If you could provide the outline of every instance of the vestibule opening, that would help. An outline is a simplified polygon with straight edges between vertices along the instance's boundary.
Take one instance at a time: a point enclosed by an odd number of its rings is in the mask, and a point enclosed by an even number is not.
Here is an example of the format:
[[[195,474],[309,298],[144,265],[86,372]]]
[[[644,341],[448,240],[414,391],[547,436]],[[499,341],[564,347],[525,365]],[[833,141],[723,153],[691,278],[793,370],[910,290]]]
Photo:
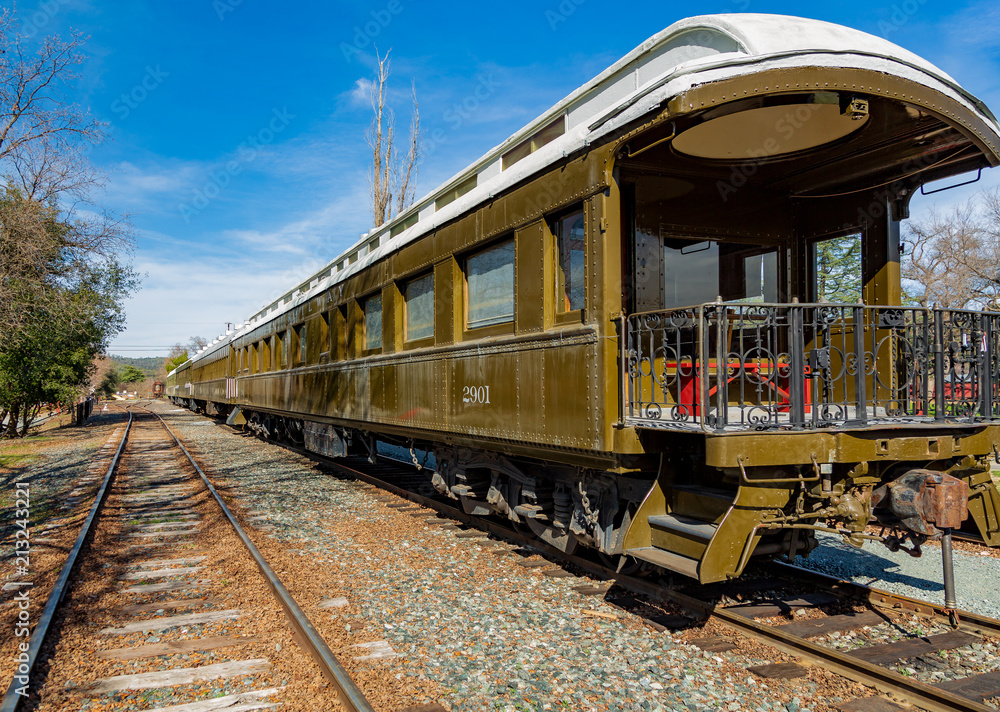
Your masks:
[[[617,166],[623,201],[623,233],[627,258],[623,276],[628,284],[626,309],[632,313],[689,306],[721,299],[726,302],[829,302],[891,305],[899,303],[899,221],[906,217],[909,199],[921,183],[973,169],[984,161],[965,135],[927,110],[883,97],[814,92],[753,97],[678,116],[636,137],[623,147]]]

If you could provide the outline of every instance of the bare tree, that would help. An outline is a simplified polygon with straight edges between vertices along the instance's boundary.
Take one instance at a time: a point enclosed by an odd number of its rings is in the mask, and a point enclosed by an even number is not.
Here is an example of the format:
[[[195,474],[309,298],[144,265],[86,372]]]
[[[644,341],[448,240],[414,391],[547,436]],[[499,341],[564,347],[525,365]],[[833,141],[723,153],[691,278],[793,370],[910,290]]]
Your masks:
[[[936,305],[947,308],[969,307],[995,309],[1000,291],[1000,191],[980,193],[966,203],[954,207],[944,215],[933,211],[925,220],[910,222],[906,227],[904,242],[908,248],[902,267],[902,277],[920,285],[923,291],[918,300],[922,306]]]
[[[29,49],[17,31],[15,13],[5,9],[0,15],[0,161],[11,160],[29,149],[36,150],[39,144],[61,150],[75,144],[100,141],[104,139],[103,125],[73,103],[66,101],[62,94],[66,84],[78,78],[73,69],[85,59],[79,50],[85,38],[77,32],[67,42],[55,36],[46,37],[33,52]]]
[[[366,140],[372,152],[372,165],[369,178],[371,187],[371,207],[374,226],[379,227],[413,203],[414,195],[411,183],[415,181],[417,163],[419,158],[419,108],[416,96],[415,85],[411,85],[413,98],[413,110],[408,154],[401,162],[395,148],[394,113],[388,105],[387,84],[390,71],[389,51],[383,58],[376,49],[377,66],[374,79],[370,86],[370,95],[373,117],[371,125],[366,133]],[[396,198],[394,212],[394,194]]]
[[[90,190],[104,183],[102,178],[87,162],[86,147],[104,140],[103,125],[67,98],[67,94],[77,76],[74,68],[85,59],[80,51],[84,38],[75,32],[68,41],[49,36],[36,45],[19,36],[15,14],[9,10],[0,11],[0,169],[4,186],[0,188],[0,337],[10,338],[24,322],[24,304],[38,305],[67,293],[50,287],[68,272],[99,260],[114,260],[132,247],[128,219],[113,217],[88,204],[85,212],[76,209],[87,202]]]
[[[192,353],[205,348],[211,342],[204,337],[198,336],[194,336],[189,339],[189,348]]]
[[[395,185],[395,190],[397,198],[397,215],[410,206],[415,198],[414,189],[411,183],[411,179],[415,180],[416,166],[420,156],[419,139],[419,107],[415,87],[415,82],[411,82],[411,89],[413,105],[413,111],[411,121],[409,151],[401,166],[394,171]],[[405,174],[402,169],[402,165],[405,165]]]

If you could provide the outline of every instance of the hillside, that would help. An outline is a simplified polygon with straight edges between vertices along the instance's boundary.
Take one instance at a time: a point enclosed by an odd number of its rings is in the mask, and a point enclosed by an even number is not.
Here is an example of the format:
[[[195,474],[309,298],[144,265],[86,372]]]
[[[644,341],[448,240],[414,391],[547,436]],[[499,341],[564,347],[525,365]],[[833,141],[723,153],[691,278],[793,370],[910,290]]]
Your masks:
[[[112,362],[119,366],[131,365],[143,371],[148,375],[153,376],[159,372],[166,357],[164,356],[141,357],[141,358],[118,356],[113,354],[108,356]]]

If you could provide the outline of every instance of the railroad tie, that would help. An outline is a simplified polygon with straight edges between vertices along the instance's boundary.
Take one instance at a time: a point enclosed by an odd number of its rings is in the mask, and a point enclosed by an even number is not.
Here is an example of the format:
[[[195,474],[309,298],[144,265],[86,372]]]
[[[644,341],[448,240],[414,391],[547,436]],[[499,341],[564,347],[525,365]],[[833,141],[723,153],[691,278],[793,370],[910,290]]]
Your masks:
[[[913,708],[905,708],[882,697],[872,696],[873,697],[859,698],[841,704],[836,708],[841,712],[899,712],[905,710],[910,710]]]
[[[343,597],[337,597],[328,599],[321,601],[317,606],[322,609],[337,608],[341,608],[349,606],[350,604],[347,598]]]
[[[399,657],[399,654],[395,652],[387,641],[383,640],[366,643],[363,643],[352,646],[352,648],[361,649],[368,652],[366,654],[354,657],[354,660],[361,662]]]
[[[262,673],[269,669],[271,663],[266,659],[250,659],[192,668],[179,668],[161,671],[117,676],[99,679],[88,686],[87,693],[94,695],[100,695],[126,690],[139,690],[176,686]]]
[[[873,664],[886,664],[935,652],[963,647],[980,641],[980,637],[959,631],[951,631],[942,634],[911,638],[892,643],[862,647],[849,651],[848,655]]]
[[[808,674],[808,669],[800,664],[792,662],[786,662],[761,665],[748,668],[749,672],[764,678],[771,679],[779,679],[786,680],[804,677]]]
[[[120,661],[129,661],[165,655],[186,654],[198,652],[206,652],[228,647],[250,644],[259,642],[259,638],[253,637],[233,637],[215,636],[190,640],[178,641],[98,651],[96,655],[101,659]]]
[[[151,632],[176,627],[217,622],[236,619],[242,617],[242,611],[238,609],[228,609],[230,610],[212,611],[157,618],[130,623],[119,627],[110,627],[102,629],[101,633],[111,635],[124,635],[141,632]]]
[[[993,671],[962,679],[943,682],[936,686],[942,689],[971,700],[982,701],[1000,696],[1000,671]]]
[[[149,712],[215,712],[221,710],[228,712],[240,712],[254,710],[274,709],[280,707],[280,704],[263,702],[264,699],[282,691],[283,687],[234,694],[202,701],[166,707],[157,708]]]

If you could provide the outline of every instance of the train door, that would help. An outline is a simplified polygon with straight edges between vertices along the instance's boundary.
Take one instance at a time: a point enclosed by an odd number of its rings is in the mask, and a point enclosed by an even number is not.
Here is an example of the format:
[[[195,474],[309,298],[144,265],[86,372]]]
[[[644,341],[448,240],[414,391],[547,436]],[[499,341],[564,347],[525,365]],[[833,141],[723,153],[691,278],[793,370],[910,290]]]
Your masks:
[[[635,311],[669,310],[713,302],[720,297],[723,302],[746,303],[776,303],[782,298],[781,255],[777,246],[755,243],[715,240],[664,233],[660,234],[638,233],[636,237],[634,272],[635,296]]]

